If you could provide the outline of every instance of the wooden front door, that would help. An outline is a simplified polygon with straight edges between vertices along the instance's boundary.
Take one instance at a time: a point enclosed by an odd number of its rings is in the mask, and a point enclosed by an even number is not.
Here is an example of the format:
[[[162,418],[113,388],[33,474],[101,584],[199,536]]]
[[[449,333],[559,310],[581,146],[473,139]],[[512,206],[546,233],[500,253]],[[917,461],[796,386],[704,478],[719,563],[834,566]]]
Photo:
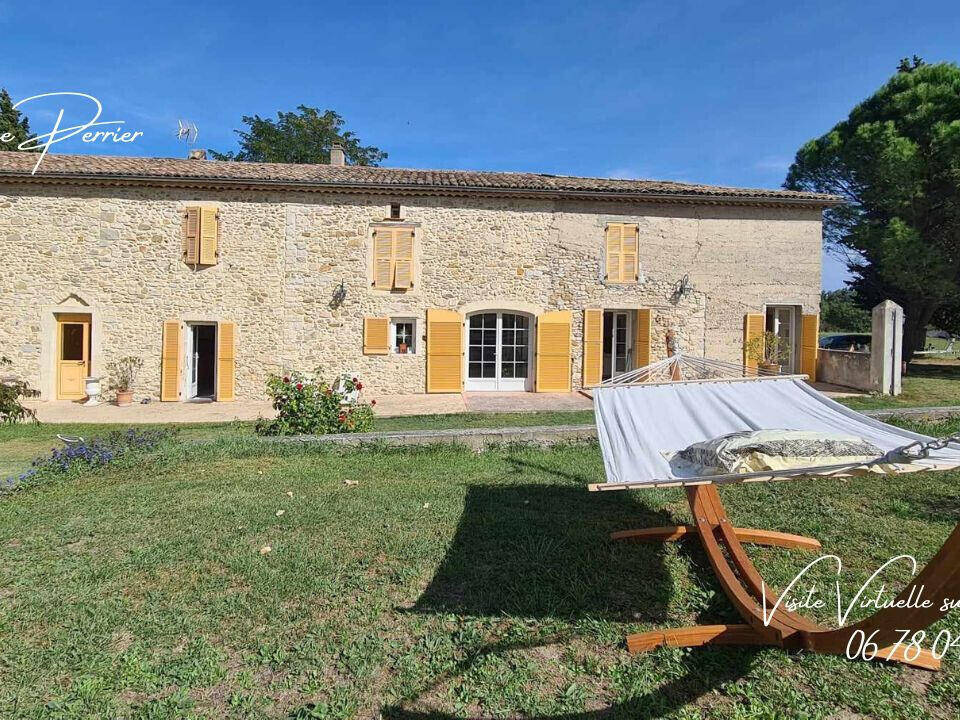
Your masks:
[[[57,317],[57,398],[75,400],[85,398],[84,379],[90,375],[90,333],[91,323],[89,315],[62,315]]]

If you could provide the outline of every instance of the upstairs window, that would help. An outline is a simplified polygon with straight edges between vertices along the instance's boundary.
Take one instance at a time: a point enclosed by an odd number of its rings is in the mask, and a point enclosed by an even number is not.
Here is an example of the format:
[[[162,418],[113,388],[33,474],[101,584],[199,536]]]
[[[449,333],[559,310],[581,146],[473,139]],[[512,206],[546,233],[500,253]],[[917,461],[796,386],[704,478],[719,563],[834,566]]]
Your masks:
[[[373,273],[373,287],[382,290],[410,290],[414,285],[413,271],[414,230],[410,228],[393,228],[378,226],[373,231],[374,262]]]
[[[610,223],[606,225],[604,249],[605,259],[605,280],[609,283],[635,283],[638,279],[638,245],[639,229],[637,224],[621,223]]]
[[[202,207],[187,207],[184,214],[182,232],[182,260],[187,264],[197,266],[211,266],[218,264],[219,254],[219,213],[216,208]]]

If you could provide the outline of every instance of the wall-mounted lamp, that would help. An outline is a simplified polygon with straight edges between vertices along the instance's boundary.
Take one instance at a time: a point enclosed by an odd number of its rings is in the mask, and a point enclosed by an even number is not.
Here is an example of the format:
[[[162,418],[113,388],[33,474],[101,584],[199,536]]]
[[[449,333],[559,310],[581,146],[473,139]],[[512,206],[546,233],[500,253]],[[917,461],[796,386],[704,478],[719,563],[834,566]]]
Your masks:
[[[342,279],[339,286],[334,289],[330,305],[333,309],[340,307],[346,299],[347,291]]]
[[[675,288],[675,294],[681,298],[691,294],[694,292],[694,288],[689,278],[689,274],[685,274],[678,282]]]

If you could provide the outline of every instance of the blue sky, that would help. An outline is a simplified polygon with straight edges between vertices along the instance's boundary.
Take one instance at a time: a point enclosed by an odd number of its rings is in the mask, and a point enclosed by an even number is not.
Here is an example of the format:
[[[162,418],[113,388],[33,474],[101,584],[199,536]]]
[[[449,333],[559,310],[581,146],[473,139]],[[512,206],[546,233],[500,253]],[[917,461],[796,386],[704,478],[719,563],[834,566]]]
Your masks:
[[[20,1],[0,0],[0,32],[4,57],[0,82],[16,100],[46,92],[76,91],[95,95],[104,104],[104,120],[124,120],[127,128],[145,133],[135,144],[98,146],[69,140],[55,146],[54,151],[183,156],[185,148],[173,137],[178,117],[198,124],[201,146],[232,150],[242,114],[272,115],[302,103],[339,111],[364,142],[388,150],[390,166],[532,171],[578,175],[652,178],[759,187],[778,187],[798,146],[827,130],[892,74],[899,58],[917,53],[929,61],[960,61],[960,4],[936,1],[913,5],[900,2],[707,3],[681,2],[494,2],[214,3],[45,3],[41,8]],[[28,111],[35,132],[48,130],[61,104],[78,121],[89,115],[85,105],[35,100]],[[825,260],[824,286],[839,287],[844,275],[842,264]]]

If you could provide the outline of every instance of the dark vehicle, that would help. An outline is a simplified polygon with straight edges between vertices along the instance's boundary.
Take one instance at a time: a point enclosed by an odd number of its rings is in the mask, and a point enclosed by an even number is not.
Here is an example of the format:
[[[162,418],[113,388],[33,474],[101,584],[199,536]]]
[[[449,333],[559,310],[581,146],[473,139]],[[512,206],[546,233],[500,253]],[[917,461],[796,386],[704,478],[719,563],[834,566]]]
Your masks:
[[[863,333],[848,333],[834,335],[823,337],[819,340],[819,347],[823,349],[852,351],[861,352],[870,352],[871,335]]]

